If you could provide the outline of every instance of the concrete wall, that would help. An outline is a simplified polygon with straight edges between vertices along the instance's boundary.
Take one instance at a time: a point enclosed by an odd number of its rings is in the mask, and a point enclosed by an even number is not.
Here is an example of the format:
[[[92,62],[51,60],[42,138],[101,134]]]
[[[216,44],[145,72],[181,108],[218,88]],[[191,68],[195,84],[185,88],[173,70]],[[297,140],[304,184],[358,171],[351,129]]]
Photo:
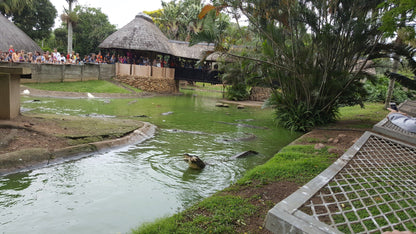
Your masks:
[[[175,93],[179,92],[179,86],[178,82],[174,80],[175,69],[149,66],[145,66],[125,64],[86,64],[82,65],[62,64],[42,64],[20,63],[0,63],[0,66],[13,67],[26,67],[31,69],[32,75],[32,79],[21,79],[20,83],[36,83],[59,82],[84,81],[89,80],[99,80],[110,79],[116,77],[120,81],[148,92],[167,93]]]
[[[0,119],[12,119],[18,116],[20,112],[20,87],[19,76],[12,75],[3,73],[0,73]]]
[[[32,73],[32,79],[22,79],[20,83],[43,83],[52,82],[75,81],[98,80],[110,79],[116,76],[116,64],[86,64],[82,65],[62,64],[42,64],[20,63],[14,63],[0,62],[0,66],[15,67],[27,67],[31,69]]]

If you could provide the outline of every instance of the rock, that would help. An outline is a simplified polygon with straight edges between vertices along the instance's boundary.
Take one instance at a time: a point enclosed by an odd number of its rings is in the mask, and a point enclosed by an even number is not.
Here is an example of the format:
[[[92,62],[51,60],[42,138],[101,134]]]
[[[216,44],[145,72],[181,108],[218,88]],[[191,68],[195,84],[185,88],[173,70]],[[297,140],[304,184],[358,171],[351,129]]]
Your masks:
[[[342,134],[340,134],[339,133],[338,138],[342,139],[340,138],[344,138],[348,135]]]
[[[329,148],[328,151],[328,153],[333,154],[337,154],[338,153],[338,149],[336,148]]]
[[[339,141],[338,137],[337,139],[336,137],[333,141],[334,144],[337,144]]]
[[[215,106],[218,107],[222,107],[227,108],[230,106],[228,104],[222,103],[216,103]]]
[[[137,100],[133,100],[133,101],[128,102],[128,106],[129,105],[133,104],[137,102]]]
[[[334,139],[335,138],[329,138],[328,141],[328,143],[332,143]]]
[[[238,104],[237,109],[244,109],[246,107],[243,105],[239,105]]]
[[[246,157],[250,155],[257,155],[258,153],[258,152],[250,150],[249,151],[245,151],[241,153],[235,155],[230,158],[230,159],[234,159]]]
[[[173,114],[175,112],[170,111],[168,112],[162,113],[161,115],[165,116]]]
[[[321,143],[317,143],[314,147],[314,149],[318,150],[324,148],[325,146],[325,145]]]

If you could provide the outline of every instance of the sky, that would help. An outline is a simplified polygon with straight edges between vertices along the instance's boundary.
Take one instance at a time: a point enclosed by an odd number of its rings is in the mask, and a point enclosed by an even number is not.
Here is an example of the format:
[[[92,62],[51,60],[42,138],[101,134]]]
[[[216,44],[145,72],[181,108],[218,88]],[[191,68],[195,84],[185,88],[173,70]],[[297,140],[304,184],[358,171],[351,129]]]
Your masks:
[[[137,14],[144,11],[151,11],[163,8],[161,5],[161,0],[120,0],[116,1],[112,0],[78,0],[76,4],[91,7],[97,8],[101,8],[102,12],[107,15],[111,24],[116,25],[117,28],[121,28],[134,19]],[[68,3],[64,0],[49,0],[54,5],[58,12],[58,17],[55,21],[55,28],[59,27],[61,23],[60,16],[63,12],[64,7],[68,9]]]

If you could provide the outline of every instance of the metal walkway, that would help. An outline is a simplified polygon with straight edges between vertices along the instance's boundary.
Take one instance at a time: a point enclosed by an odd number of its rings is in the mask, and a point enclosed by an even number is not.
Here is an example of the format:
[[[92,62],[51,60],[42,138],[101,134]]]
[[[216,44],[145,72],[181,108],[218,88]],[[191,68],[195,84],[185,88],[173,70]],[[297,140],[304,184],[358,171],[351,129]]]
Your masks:
[[[416,148],[406,143],[398,141],[367,131],[343,156],[323,172],[290,196],[279,203],[269,211],[266,220],[266,228],[275,233],[378,233],[395,229],[402,230],[416,230]]]

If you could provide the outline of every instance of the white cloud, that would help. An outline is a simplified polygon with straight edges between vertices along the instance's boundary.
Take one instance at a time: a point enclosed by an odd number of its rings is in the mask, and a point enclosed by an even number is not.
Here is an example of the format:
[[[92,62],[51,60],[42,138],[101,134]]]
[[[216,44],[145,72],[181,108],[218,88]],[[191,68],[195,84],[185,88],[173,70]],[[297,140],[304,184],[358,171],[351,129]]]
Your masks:
[[[131,21],[140,12],[147,11],[151,11],[161,9],[161,0],[121,0],[117,1],[109,0],[78,0],[76,4],[91,7],[97,8],[101,8],[101,11],[108,16],[110,23],[116,25],[117,28],[121,28]],[[54,5],[58,12],[58,16],[55,22],[55,28],[59,27],[61,23],[60,16],[63,12],[64,7],[68,9],[68,3],[64,0],[50,0],[53,5]]]

